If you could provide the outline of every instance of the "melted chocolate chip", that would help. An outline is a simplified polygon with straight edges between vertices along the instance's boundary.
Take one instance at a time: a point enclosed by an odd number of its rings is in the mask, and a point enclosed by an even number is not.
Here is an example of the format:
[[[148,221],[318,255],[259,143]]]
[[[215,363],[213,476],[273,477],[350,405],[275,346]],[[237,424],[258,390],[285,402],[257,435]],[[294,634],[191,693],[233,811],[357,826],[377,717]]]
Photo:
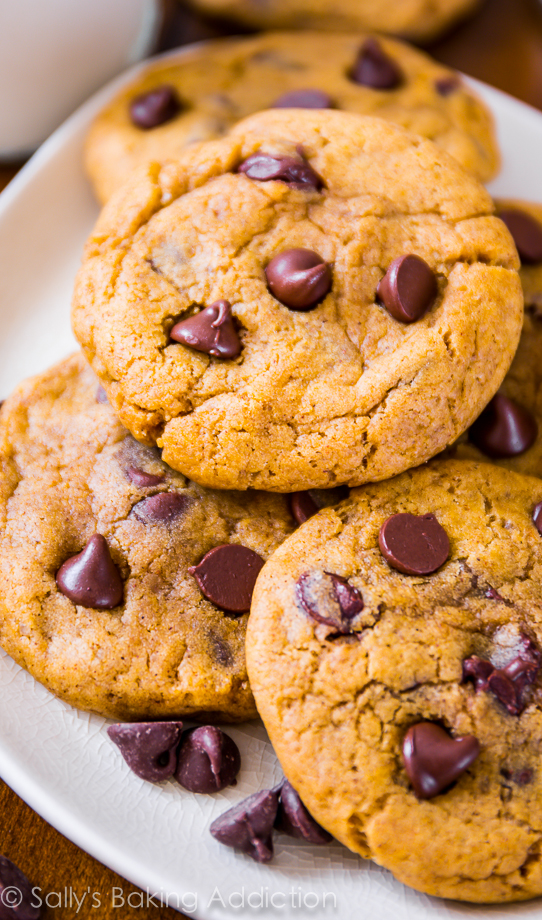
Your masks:
[[[132,510],[136,518],[143,523],[148,524],[169,524],[186,511],[190,503],[189,497],[183,494],[174,492],[162,492],[144,499],[133,506]]]
[[[37,899],[33,893],[33,887],[24,873],[7,857],[0,855],[0,920],[38,920],[42,915],[41,907],[35,906]]]
[[[135,126],[145,130],[153,129],[173,119],[181,109],[181,103],[174,87],[164,85],[137,96],[131,102],[129,108],[131,120]]]
[[[174,776],[182,786],[192,792],[211,794],[236,783],[236,777],[239,772],[241,764],[239,749],[233,740],[217,727],[208,725],[193,729],[183,735],[178,757],[178,765]]]
[[[326,262],[316,253],[306,249],[298,248],[285,251],[274,257],[265,269],[265,273],[270,291],[278,301],[293,310],[308,310],[313,308],[324,299],[331,287],[332,282],[330,269]]]
[[[439,95],[446,97],[458,90],[461,85],[461,81],[457,75],[453,74],[435,80],[435,88]]]
[[[223,300],[219,300],[202,310],[197,314],[175,324],[172,329],[170,335],[171,339],[199,351],[220,359],[232,359],[238,356],[241,350],[241,343],[233,321],[230,302]]]
[[[212,823],[210,829],[211,835],[220,842],[226,845],[241,851],[259,863],[269,862],[273,856],[273,847],[272,834],[278,808],[278,790],[266,790],[252,795],[223,814]]]
[[[505,223],[513,238],[522,263],[531,264],[542,262],[542,225],[526,212],[512,208],[507,208],[498,212],[498,216]]]
[[[530,448],[536,439],[538,432],[537,423],[529,411],[503,394],[497,393],[469,429],[469,439],[478,449],[491,458],[506,458],[520,455]]]
[[[298,524],[302,524],[316,513],[322,508],[334,505],[349,497],[349,488],[345,486],[324,490],[316,489],[291,493],[289,496],[289,503],[292,514]]]
[[[109,726],[107,730],[110,739],[116,744],[129,767],[138,777],[151,782],[159,782],[174,775],[177,763],[177,749],[181,736],[183,723],[178,721],[163,722],[121,723]]]
[[[119,570],[112,560],[107,542],[101,534],[95,534],[80,553],[66,560],[57,572],[56,583],[60,591],[74,603],[87,608],[104,609],[112,609],[121,604],[123,597],[123,583]]]
[[[387,519],[382,526],[379,533],[379,544],[381,552],[391,567],[405,574],[414,575],[428,575],[436,571],[447,561],[450,551],[448,535],[432,513],[419,516],[403,513],[394,515]]]
[[[520,715],[525,707],[525,702],[523,696],[525,689],[536,681],[540,665],[541,653],[533,641],[528,637],[524,635],[521,639],[519,654],[503,668],[497,669],[490,661],[473,656],[463,661],[463,681],[473,680],[477,692],[490,690],[511,715]]]
[[[138,468],[131,466],[126,471],[126,476],[136,487],[141,489],[154,487],[164,482],[166,476],[162,475],[156,475],[148,473]]]
[[[404,323],[411,323],[420,319],[431,307],[437,295],[438,289],[435,275],[431,269],[424,260],[417,256],[410,254],[399,257],[392,262],[377,288],[377,297],[384,305],[390,314],[397,320]]]
[[[408,729],[403,744],[403,759],[406,772],[417,796],[423,799],[432,798],[446,789],[470,767],[480,753],[480,744],[474,736],[462,736],[454,739],[440,726],[431,722],[421,722]]]
[[[403,75],[401,70],[394,60],[383,50],[379,42],[369,37],[363,45],[356,61],[350,73],[350,77],[355,83],[375,89],[382,90],[389,90],[397,88],[403,81]]]
[[[101,385],[98,385],[95,396],[96,401],[100,404],[109,405],[109,401],[106,393],[104,389]]]
[[[249,611],[255,582],[264,562],[261,556],[247,547],[237,544],[224,544],[211,549],[196,566],[189,568],[188,572],[194,576],[204,596],[214,604],[225,611],[236,613],[243,613]]]
[[[245,174],[250,178],[257,181],[264,181],[277,180],[285,182],[291,188],[305,190],[320,190],[323,184],[321,179],[306,160],[301,157],[297,158],[290,156],[275,156],[262,153],[256,153],[249,157],[239,166],[237,171]]]
[[[317,109],[326,109],[333,108],[333,103],[331,97],[323,91],[316,89],[302,89],[290,91],[284,94],[275,101],[270,108],[294,108]]]
[[[532,517],[534,523],[539,533],[542,535],[542,501],[534,507]]]
[[[306,613],[316,622],[324,624],[333,628],[335,632],[345,635],[355,633],[352,621],[364,608],[364,602],[361,593],[345,579],[337,575],[326,572],[317,571],[301,575],[296,584],[295,589],[296,598]]]
[[[279,806],[275,822],[275,829],[295,838],[304,840],[309,843],[319,845],[328,843],[334,838],[320,826],[312,817],[302,802],[298,794],[286,779],[280,788],[279,799]]]

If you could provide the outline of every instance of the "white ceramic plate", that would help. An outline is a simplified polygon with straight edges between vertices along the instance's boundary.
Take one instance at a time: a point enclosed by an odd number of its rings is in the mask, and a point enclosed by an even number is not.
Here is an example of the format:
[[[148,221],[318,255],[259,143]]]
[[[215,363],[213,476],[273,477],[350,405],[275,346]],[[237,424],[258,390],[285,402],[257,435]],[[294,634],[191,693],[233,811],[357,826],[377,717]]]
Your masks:
[[[163,902],[204,920],[245,917],[274,918],[299,916],[343,920],[426,920],[464,915],[479,918],[521,917],[542,918],[542,902],[487,908],[428,898],[398,884],[388,872],[355,856],[337,843],[327,847],[311,847],[281,835],[276,838],[276,860],[262,867],[218,844],[207,831],[212,820],[246,795],[274,784],[282,774],[262,727],[257,722],[228,730],[241,749],[243,764],[239,785],[215,796],[193,796],[172,782],[156,787],[132,775],[106,734],[106,720],[76,711],[55,698],[0,652],[0,774],[36,811],[82,848]],[[0,396],[8,393],[22,378],[42,370],[75,348],[68,321],[71,290],[84,242],[98,213],[81,167],[82,142],[89,122],[105,100],[127,79],[126,75],[95,97],[53,135],[0,197]],[[542,114],[489,87],[474,84],[495,113],[503,156],[503,170],[490,189],[496,194],[542,200]],[[121,918],[121,892],[87,892],[87,904],[95,893],[94,908],[115,896]],[[74,880],[74,891],[80,898],[85,889],[84,880]]]

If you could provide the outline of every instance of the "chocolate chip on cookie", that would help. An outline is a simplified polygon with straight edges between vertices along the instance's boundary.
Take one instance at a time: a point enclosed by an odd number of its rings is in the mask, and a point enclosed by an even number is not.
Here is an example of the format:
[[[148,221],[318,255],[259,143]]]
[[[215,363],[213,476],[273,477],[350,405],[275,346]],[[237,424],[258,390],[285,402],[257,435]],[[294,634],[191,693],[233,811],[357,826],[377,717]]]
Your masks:
[[[537,422],[529,411],[502,393],[497,393],[469,429],[469,440],[485,455],[492,458],[505,458],[517,456],[528,450],[535,442],[538,432]]]
[[[477,692],[484,691],[491,691],[511,715],[520,715],[525,707],[524,690],[536,681],[540,665],[541,655],[540,651],[534,642],[527,636],[523,635],[519,643],[518,654],[502,668],[496,668],[491,662],[475,655],[463,660],[463,680],[473,680]]]
[[[422,799],[430,799],[442,792],[461,776],[474,762],[480,753],[480,744],[474,736],[451,737],[443,728],[433,722],[421,722],[412,726],[406,733],[402,749],[404,765],[409,779],[418,797]]]
[[[204,596],[217,606],[227,612],[242,613],[249,610],[254,586],[259,573],[265,562],[259,554],[244,546],[237,544],[226,544],[210,549],[197,566],[189,567],[189,572],[194,576]]]
[[[321,109],[333,108],[333,102],[330,96],[326,92],[316,89],[300,89],[288,92],[281,96],[273,103],[272,108],[298,108]]]
[[[138,468],[131,466],[126,469],[127,478],[138,488],[143,489],[151,488],[159,485],[163,483],[165,479],[165,475],[155,475]]]
[[[178,721],[154,722],[115,724],[108,727],[107,732],[112,741],[116,744],[129,767],[138,777],[151,782],[160,782],[173,776],[177,765],[177,750],[181,737],[183,723]]]
[[[438,570],[447,561],[450,551],[450,544],[448,536],[433,514],[427,514],[419,516],[407,513],[401,513],[392,516],[385,521],[379,532],[379,544],[381,552],[391,567],[405,574],[414,575],[429,575]]]
[[[190,502],[190,498],[185,494],[174,492],[162,492],[144,499],[133,506],[133,513],[137,519],[146,524],[169,524],[185,512]]]
[[[377,288],[377,296],[383,303],[390,314],[399,321],[405,323],[412,323],[419,319],[429,310],[437,295],[437,285],[434,273],[423,259],[414,255],[407,255],[397,258],[392,262]]]
[[[316,571],[302,574],[298,580],[295,587],[296,597],[302,607],[314,621],[333,627],[337,633],[346,635],[354,632],[352,620],[364,610],[364,601],[359,591],[340,576],[327,572]]]
[[[195,315],[176,323],[171,330],[170,337],[175,341],[212,356],[224,359],[231,359],[237,357],[242,349],[239,337],[234,325],[230,303],[224,299],[212,304]]]
[[[273,845],[272,836],[274,823],[277,814],[279,794],[277,790],[266,790],[252,795],[217,818],[210,826],[210,832],[218,841],[226,845],[239,850],[258,862],[262,863],[269,862],[273,856]]]
[[[291,493],[289,497],[290,509],[297,523],[300,525],[317,513],[320,508],[327,507],[339,503],[348,497],[349,493],[348,487],[344,486],[328,489],[315,489]]]
[[[175,773],[176,780],[185,788],[192,792],[210,794],[236,784],[236,778],[241,766],[241,760],[238,747],[228,735],[215,726],[208,725],[189,730],[183,735],[178,757],[178,763]]]
[[[375,38],[370,38],[363,44],[356,61],[350,73],[351,80],[361,85],[380,90],[388,90],[395,89],[400,86],[403,80],[403,75],[399,66],[383,49],[379,42]]]
[[[152,129],[168,122],[176,116],[181,109],[181,104],[175,88],[171,86],[161,86],[135,97],[130,104],[130,116],[133,123],[136,127],[146,130]]]
[[[522,210],[508,207],[498,211],[498,215],[508,228],[515,242],[522,264],[532,264],[542,262],[542,226],[533,216]]]
[[[112,559],[106,539],[101,534],[94,534],[81,552],[65,561],[57,572],[56,581],[59,590],[74,603],[88,608],[103,609],[113,609],[122,602],[124,587],[120,572]]]
[[[266,181],[275,180],[285,182],[290,188],[303,190],[312,189],[317,190],[321,189],[323,184],[322,180],[302,156],[297,158],[290,155],[276,156],[260,152],[253,154],[238,166],[237,171],[246,175],[250,178],[257,181]]]
[[[269,288],[278,301],[291,309],[303,311],[311,309],[318,305],[330,291],[332,282],[330,267],[317,253],[307,249],[297,248],[285,251],[274,257],[266,267],[265,272]]]
[[[450,74],[450,75],[439,78],[435,80],[435,87],[440,96],[447,97],[461,88],[461,81],[458,75]]]

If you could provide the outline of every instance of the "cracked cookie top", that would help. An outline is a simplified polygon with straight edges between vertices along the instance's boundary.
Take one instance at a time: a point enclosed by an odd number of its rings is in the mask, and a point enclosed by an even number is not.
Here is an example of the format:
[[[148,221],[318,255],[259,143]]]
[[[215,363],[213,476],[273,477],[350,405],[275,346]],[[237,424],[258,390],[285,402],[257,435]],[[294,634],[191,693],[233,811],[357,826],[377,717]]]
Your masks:
[[[368,29],[399,34],[415,40],[429,40],[473,9],[479,0],[385,0],[311,0],[268,0],[264,3],[259,0],[190,0],[193,6],[214,15],[231,18],[257,28],[271,28],[284,27],[304,29],[315,28],[326,30],[346,29],[351,30]]]
[[[236,126],[228,137],[185,152],[175,164],[147,166],[108,203],[89,241],[72,302],[74,331],[122,421],[138,439],[162,447],[165,462],[207,487],[291,491],[384,479],[424,461],[453,441],[470,424],[501,383],[515,351],[521,328],[522,302],[515,247],[484,189],[435,145],[381,120],[333,111],[273,110],[255,115]]]
[[[176,158],[187,145],[216,138],[226,133],[235,123],[253,113],[276,106],[330,108],[385,118],[436,142],[484,182],[497,172],[499,158],[490,112],[456,74],[413,47],[384,37],[373,38],[358,31],[347,33],[267,33],[256,36],[208,42],[151,64],[108,104],[93,123],[86,142],[86,168],[99,199],[104,203],[136,167],[150,161]],[[386,80],[386,69],[395,68],[395,81]]]
[[[255,589],[247,638],[247,668],[258,708],[286,775],[315,819],[348,847],[390,869],[399,880],[429,894],[478,902],[518,900],[542,895],[542,700],[540,668],[542,640],[542,482],[485,463],[436,461],[383,483],[364,486],[335,508],[322,509],[287,540],[262,570]]]
[[[258,568],[295,526],[284,497],[259,493],[208,492],[167,467],[156,449],[142,446],[121,426],[81,354],[18,386],[0,411],[0,645],[22,666],[58,696],[77,707],[122,720],[189,717],[235,721],[255,717],[255,708],[246,673],[244,642],[250,596]]]

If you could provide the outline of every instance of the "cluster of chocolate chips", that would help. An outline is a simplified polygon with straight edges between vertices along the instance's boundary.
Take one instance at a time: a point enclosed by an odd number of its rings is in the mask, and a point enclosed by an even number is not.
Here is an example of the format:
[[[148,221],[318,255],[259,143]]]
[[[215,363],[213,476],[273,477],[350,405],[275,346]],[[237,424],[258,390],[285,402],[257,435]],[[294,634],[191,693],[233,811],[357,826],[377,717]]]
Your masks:
[[[463,681],[474,681],[475,691],[491,691],[511,715],[520,715],[525,707],[524,693],[528,686],[533,684],[537,677],[540,665],[541,653],[533,641],[528,636],[522,635],[517,656],[502,668],[496,668],[491,661],[479,657],[475,655],[463,660]]]
[[[0,855],[0,920],[38,920],[42,915],[41,906],[36,904],[36,899],[33,894],[33,887],[24,873],[7,857]]]
[[[268,862],[273,858],[273,831],[277,830],[306,842],[318,845],[329,843],[332,838],[310,815],[297,793],[286,779],[281,784],[273,789],[253,794],[223,814],[211,824],[210,833],[221,843],[243,852],[257,862],[263,863]]]
[[[130,769],[141,779],[156,783],[172,778],[189,791],[210,794],[235,784],[241,765],[239,749],[233,740],[217,727],[210,725],[201,726],[182,732],[183,723],[179,721],[164,722],[122,723],[109,726],[108,735],[117,746]]]

